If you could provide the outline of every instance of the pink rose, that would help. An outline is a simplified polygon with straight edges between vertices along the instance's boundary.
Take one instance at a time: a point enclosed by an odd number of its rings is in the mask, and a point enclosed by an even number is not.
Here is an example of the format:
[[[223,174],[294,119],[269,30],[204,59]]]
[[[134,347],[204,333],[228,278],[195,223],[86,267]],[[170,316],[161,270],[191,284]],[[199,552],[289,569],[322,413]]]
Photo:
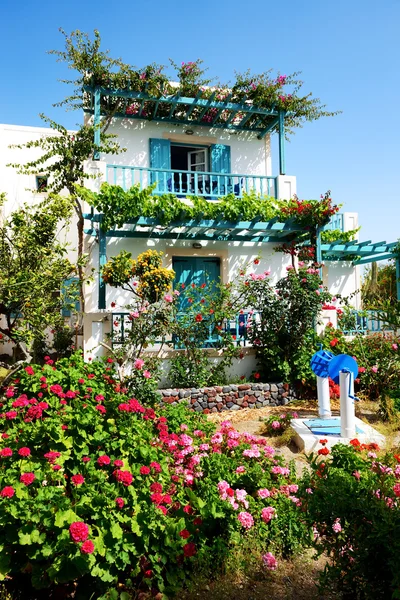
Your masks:
[[[142,369],[142,368],[144,365],[144,361],[141,359],[136,359],[134,362],[134,368],[138,369]]]

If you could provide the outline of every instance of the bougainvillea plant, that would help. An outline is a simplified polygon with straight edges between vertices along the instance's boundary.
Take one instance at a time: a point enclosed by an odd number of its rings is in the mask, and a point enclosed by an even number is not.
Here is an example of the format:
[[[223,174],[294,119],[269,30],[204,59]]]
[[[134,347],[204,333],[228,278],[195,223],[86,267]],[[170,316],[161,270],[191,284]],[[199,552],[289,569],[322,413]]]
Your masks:
[[[115,59],[101,49],[101,34],[95,29],[93,41],[87,33],[76,30],[68,34],[62,30],[65,40],[65,49],[61,51],[55,50],[51,51],[59,60],[64,62],[76,75],[73,94],[61,103],[76,108],[91,110],[91,95],[87,90],[96,86],[113,91],[112,95],[103,94],[101,98],[101,106],[104,117],[104,126],[107,127],[114,115],[127,116],[140,114],[141,118],[151,119],[157,106],[157,116],[179,119],[187,118],[187,105],[172,105],[175,96],[228,102],[239,105],[245,105],[249,103],[262,109],[284,110],[286,131],[290,133],[306,121],[312,121],[327,116],[332,116],[339,113],[327,111],[318,98],[314,98],[311,93],[302,93],[303,82],[298,79],[298,73],[287,75],[278,74],[274,76],[270,70],[260,74],[253,74],[249,71],[236,74],[236,78],[232,85],[223,84],[213,85],[212,78],[205,78],[201,60],[183,62],[178,66],[171,60],[171,65],[175,70],[175,74],[166,74],[162,65],[151,64],[140,68],[135,68],[119,59]],[[200,119],[205,124],[215,120],[219,125],[229,121],[231,111],[211,108],[204,112],[203,107],[194,107],[189,118],[195,122]],[[144,92],[148,99],[143,103],[135,101],[127,102],[126,98],[118,96],[115,91]],[[245,124],[249,126],[261,120],[261,124],[271,123],[271,117],[254,114]],[[171,97],[171,103],[157,103],[160,97]],[[245,115],[238,113],[235,118],[240,122]],[[278,125],[273,125],[273,131],[278,129]]]

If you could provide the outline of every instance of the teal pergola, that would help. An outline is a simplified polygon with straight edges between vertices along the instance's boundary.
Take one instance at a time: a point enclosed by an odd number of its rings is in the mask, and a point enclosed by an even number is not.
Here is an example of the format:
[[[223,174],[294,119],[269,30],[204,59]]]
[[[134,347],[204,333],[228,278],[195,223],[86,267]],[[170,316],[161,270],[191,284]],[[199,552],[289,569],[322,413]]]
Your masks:
[[[113,117],[148,120],[183,125],[188,127],[199,126],[210,128],[217,128],[240,132],[251,132],[256,134],[258,139],[262,139],[275,128],[278,128],[279,144],[279,156],[280,174],[285,175],[285,117],[290,114],[282,110],[278,110],[274,105],[270,108],[262,108],[249,103],[238,104],[230,102],[231,94],[224,100],[216,100],[216,91],[209,98],[203,98],[204,91],[199,91],[194,98],[184,97],[179,94],[171,95],[150,96],[146,91],[142,92],[131,90],[111,89],[97,86],[93,87],[84,86],[84,90],[89,96],[89,106],[86,111],[94,115],[95,135],[95,145],[100,146],[100,123],[102,114],[101,103],[103,97],[116,97],[122,99],[126,111],[132,101],[138,103],[137,113],[133,114],[121,111],[113,113]],[[213,116],[210,121],[204,122],[203,117],[213,108]],[[100,159],[99,153],[95,153],[95,161]],[[150,108],[149,112],[144,112],[145,105]],[[160,114],[160,106],[164,107],[163,114]]]
[[[86,234],[97,237],[99,242],[99,273],[107,260],[106,251],[108,238],[156,239],[168,239],[196,241],[224,241],[228,242],[285,243],[298,242],[304,244],[310,243],[310,232],[294,220],[280,222],[276,219],[265,221],[254,219],[250,221],[229,221],[222,219],[188,219],[172,222],[165,226],[160,219],[147,217],[139,217],[127,221],[123,228],[113,229],[105,232],[101,227],[102,215],[89,213],[84,215],[85,219],[90,221],[90,227],[85,229]],[[398,246],[397,242],[390,243],[382,242],[374,243],[370,241],[341,243],[343,242],[321,243],[321,233],[324,228],[316,228],[316,262],[339,261],[351,261],[353,265],[363,264],[392,258],[396,258],[397,296],[400,301],[400,258],[396,250]],[[106,284],[99,278],[99,308],[106,308]]]

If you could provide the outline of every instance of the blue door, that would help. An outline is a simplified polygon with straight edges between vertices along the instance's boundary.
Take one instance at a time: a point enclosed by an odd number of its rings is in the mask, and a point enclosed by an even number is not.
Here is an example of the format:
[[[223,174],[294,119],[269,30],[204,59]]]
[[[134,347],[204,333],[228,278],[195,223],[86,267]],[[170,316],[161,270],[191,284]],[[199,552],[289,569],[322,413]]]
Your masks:
[[[175,286],[179,291],[183,286],[186,288],[194,285],[200,297],[203,290],[200,286],[205,285],[204,291],[210,292],[210,288],[215,288],[220,279],[220,258],[194,257],[173,257],[173,268],[176,274],[175,282]],[[209,338],[205,344],[206,347],[213,347],[219,336],[213,333],[214,329],[210,316],[209,333]],[[181,295],[179,298],[179,311],[184,312],[189,306],[188,300]],[[180,348],[179,342],[175,339],[175,347]]]
[[[188,287],[193,284],[198,288],[205,283],[207,290],[210,291],[210,286],[215,288],[220,278],[220,258],[196,257],[173,257],[173,269],[176,273],[175,286],[178,290],[183,286]],[[184,298],[180,297],[180,310],[184,310],[188,306],[187,302]]]
[[[213,144],[211,148],[210,158],[211,172],[221,174],[217,176],[211,176],[212,192],[216,194],[216,197],[224,196],[232,191],[231,178],[225,176],[231,173],[231,150],[230,146],[219,144]]]

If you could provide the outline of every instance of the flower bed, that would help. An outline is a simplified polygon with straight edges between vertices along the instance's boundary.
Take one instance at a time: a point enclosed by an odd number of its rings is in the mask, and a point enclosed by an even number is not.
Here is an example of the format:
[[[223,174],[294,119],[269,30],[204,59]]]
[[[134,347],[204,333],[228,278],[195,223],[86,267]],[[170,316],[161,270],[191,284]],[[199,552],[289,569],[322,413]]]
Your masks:
[[[116,367],[111,358],[85,364],[79,354],[55,363],[48,358],[44,366],[34,364],[26,367],[8,387],[1,398],[0,433],[0,578],[9,577],[20,593],[25,580],[37,588],[49,588],[49,595],[85,597],[88,592],[100,600],[137,597],[138,592],[149,590],[159,598],[178,592],[200,564],[214,573],[223,568],[230,553],[245,543],[256,549],[259,562],[267,571],[276,569],[280,554],[286,556],[302,546],[307,532],[299,518],[298,484],[293,480],[294,474],[263,438],[238,432],[226,421],[218,432],[203,416],[187,410],[183,405],[152,409],[133,398],[118,381]],[[33,597],[33,592],[25,592],[25,597]]]
[[[165,389],[159,390],[162,405],[168,404],[173,405],[183,402],[187,403],[192,410],[206,414],[219,412],[227,410],[238,410],[246,408],[262,408],[266,406],[273,406],[284,405],[297,397],[294,391],[288,384],[280,383],[247,383],[244,384],[184,389]]]

